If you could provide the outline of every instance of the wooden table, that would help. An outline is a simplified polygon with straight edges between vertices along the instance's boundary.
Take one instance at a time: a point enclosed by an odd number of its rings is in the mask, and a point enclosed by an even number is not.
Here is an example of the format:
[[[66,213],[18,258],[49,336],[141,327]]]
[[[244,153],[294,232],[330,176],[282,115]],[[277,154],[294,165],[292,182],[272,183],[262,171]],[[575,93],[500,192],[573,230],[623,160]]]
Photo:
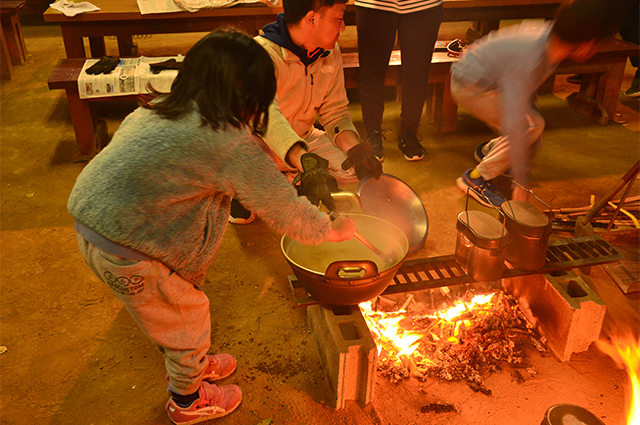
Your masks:
[[[136,0],[91,0],[102,10],[69,17],[50,8],[43,14],[45,22],[54,22],[60,24],[67,58],[81,58],[86,57],[83,38],[89,38],[91,57],[101,57],[106,53],[104,36],[117,36],[119,56],[134,56],[132,36],[139,34],[153,34],[199,32],[210,32],[220,25],[231,24],[243,28],[251,34],[256,34],[266,24],[275,21],[277,14],[283,11],[282,6],[273,6],[262,3],[242,4],[227,8],[215,9],[204,9],[194,13],[182,12],[141,15]],[[500,20],[510,19],[553,18],[558,7],[564,0],[444,0],[445,22],[466,21],[475,22],[475,27],[483,34],[498,27]],[[352,0],[348,1],[345,21],[347,25],[355,25],[355,6]]]

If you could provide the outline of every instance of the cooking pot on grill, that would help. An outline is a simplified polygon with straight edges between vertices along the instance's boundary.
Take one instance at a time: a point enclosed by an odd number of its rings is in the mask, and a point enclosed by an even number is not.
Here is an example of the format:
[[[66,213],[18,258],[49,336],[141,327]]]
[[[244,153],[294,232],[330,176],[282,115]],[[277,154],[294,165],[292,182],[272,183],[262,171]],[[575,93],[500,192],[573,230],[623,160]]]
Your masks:
[[[317,300],[336,305],[352,305],[369,300],[381,294],[391,282],[408,252],[409,244],[406,235],[396,226],[379,218],[362,214],[348,214],[355,222],[356,228],[367,240],[382,252],[383,256],[378,255],[354,238],[343,242],[324,242],[317,246],[304,245],[285,235],[281,241],[282,252],[302,287]]]

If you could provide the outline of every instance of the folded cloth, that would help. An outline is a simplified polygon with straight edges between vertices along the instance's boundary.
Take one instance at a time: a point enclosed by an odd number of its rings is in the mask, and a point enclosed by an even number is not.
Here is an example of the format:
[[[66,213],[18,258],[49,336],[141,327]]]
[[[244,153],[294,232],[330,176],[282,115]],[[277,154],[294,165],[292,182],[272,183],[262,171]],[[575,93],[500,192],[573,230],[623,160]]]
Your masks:
[[[100,10],[100,8],[88,2],[81,2],[77,3],[73,1],[61,0],[51,4],[50,5],[51,8],[71,17],[81,13],[88,12],[96,11]]]

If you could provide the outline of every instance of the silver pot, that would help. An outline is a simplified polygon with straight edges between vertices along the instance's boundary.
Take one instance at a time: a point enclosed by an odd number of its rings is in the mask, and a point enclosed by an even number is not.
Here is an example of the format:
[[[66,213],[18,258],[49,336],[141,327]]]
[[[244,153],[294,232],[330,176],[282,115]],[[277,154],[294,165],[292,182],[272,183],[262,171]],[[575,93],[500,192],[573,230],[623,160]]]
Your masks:
[[[327,303],[341,305],[352,305],[369,300],[381,294],[391,282],[408,252],[409,244],[406,236],[399,228],[379,218],[362,214],[348,214],[355,222],[357,230],[371,243],[385,255],[379,256],[355,239],[337,243],[325,242],[317,246],[304,245],[285,235],[281,241],[281,250],[303,288],[314,298]]]

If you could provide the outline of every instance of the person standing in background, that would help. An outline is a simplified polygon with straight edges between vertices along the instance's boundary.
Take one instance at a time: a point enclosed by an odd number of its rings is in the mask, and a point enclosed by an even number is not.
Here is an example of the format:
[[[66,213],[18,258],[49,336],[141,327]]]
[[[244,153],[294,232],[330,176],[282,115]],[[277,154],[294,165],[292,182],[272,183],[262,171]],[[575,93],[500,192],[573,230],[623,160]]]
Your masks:
[[[619,33],[623,40],[637,44],[640,44],[640,1],[636,0],[628,0],[627,13],[624,14],[624,19],[619,30]],[[625,92],[626,97],[640,97],[640,89],[639,72],[640,58],[637,56],[630,58],[631,65],[636,69],[636,71],[630,87]]]
[[[424,157],[424,150],[418,139],[417,132],[427,95],[428,78],[434,47],[444,15],[442,0],[355,0],[359,63],[359,93],[364,125],[367,132],[367,142],[371,144],[375,155],[380,162],[384,160],[382,141],[382,121],[384,109],[384,81],[391,53],[397,36],[402,58],[401,71],[401,122],[398,145],[407,161],[418,161]]]

